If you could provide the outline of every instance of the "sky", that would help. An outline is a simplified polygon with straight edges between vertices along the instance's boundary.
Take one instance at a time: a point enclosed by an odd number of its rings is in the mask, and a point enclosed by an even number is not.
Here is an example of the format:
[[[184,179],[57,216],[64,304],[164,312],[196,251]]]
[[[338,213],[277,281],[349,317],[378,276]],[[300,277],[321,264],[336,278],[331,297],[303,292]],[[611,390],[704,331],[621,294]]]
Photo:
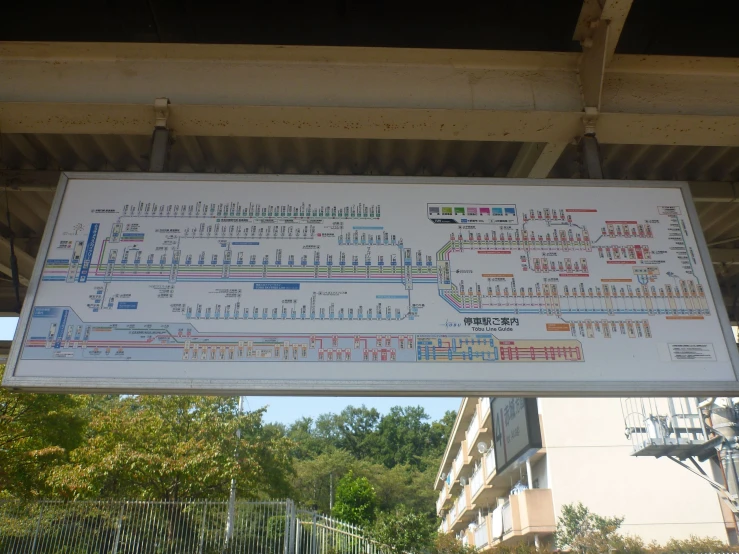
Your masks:
[[[382,414],[386,413],[394,406],[422,406],[433,420],[440,419],[447,410],[458,410],[462,398],[418,398],[396,397],[263,397],[247,396],[245,400],[245,408],[253,410],[268,404],[268,410],[265,416],[265,421],[272,423],[280,423],[289,424],[302,417],[310,417],[314,419],[321,414],[331,412],[336,414],[349,405],[374,407]]]
[[[337,413],[350,405],[358,406],[363,405],[376,408],[381,414],[385,414],[394,406],[422,406],[433,420],[440,419],[447,410],[456,410],[461,403],[461,398],[417,398],[395,397],[271,397],[246,396],[245,401],[245,408],[252,410],[268,406],[265,421],[271,423],[278,423],[289,424],[303,417],[310,417],[314,419],[319,415],[326,413]],[[0,340],[12,340],[17,324],[17,318],[9,317],[0,317]]]

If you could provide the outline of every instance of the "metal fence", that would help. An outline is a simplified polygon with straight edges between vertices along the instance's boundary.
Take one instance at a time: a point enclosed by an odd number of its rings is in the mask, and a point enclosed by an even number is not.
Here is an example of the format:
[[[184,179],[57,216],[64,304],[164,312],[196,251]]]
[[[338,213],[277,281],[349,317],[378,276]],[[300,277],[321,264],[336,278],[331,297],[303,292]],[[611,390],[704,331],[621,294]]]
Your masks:
[[[231,512],[228,501],[145,502],[141,501],[88,501],[70,502],[48,501],[25,503],[7,501],[0,503],[0,554],[284,554],[389,554],[388,550],[368,538],[361,528],[332,519],[313,512],[298,509],[291,500],[260,502],[236,501]]]

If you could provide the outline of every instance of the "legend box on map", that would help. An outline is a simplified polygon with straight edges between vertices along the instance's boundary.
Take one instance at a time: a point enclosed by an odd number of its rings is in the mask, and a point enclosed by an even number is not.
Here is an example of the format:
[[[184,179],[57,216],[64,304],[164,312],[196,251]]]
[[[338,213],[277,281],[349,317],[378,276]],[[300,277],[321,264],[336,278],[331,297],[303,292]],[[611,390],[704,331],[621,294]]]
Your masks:
[[[449,203],[427,204],[427,215],[430,220],[435,223],[474,224],[518,224],[518,218],[516,204],[471,204]]]

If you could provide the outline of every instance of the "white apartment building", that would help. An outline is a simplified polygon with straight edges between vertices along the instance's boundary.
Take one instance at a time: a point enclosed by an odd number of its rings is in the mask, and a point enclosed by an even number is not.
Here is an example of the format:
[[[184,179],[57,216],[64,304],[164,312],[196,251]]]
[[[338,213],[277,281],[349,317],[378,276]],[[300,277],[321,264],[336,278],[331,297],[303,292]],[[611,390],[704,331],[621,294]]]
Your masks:
[[[634,445],[625,433],[626,423],[633,414],[632,400],[583,398],[579,399],[538,399],[538,411],[542,446],[530,451],[499,473],[496,469],[490,398],[463,398],[437,477],[437,513],[442,517],[441,530],[455,534],[465,543],[483,550],[502,544],[514,544],[521,541],[551,543],[562,505],[581,502],[598,515],[625,517],[621,532],[664,543],[671,538],[684,539],[694,535],[736,542],[736,525],[732,514],[708,483],[666,458],[632,456]],[[694,399],[676,399],[693,417],[698,413]],[[694,437],[675,439],[648,441],[663,444],[694,444]],[[652,433],[648,424],[642,431]],[[712,463],[703,466],[710,472]]]

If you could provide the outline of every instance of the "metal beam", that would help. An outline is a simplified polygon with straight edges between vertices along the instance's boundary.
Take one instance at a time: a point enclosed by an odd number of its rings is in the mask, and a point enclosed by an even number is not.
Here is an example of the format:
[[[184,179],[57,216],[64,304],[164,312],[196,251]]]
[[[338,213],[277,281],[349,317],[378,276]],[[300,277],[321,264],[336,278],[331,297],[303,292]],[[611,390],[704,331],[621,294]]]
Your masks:
[[[601,108],[603,85],[605,73],[609,31],[609,21],[599,21],[592,36],[583,42],[583,52],[579,67],[580,83],[582,88],[583,108],[591,108],[599,112]]]
[[[169,129],[182,136],[260,136],[350,138],[419,138],[433,140],[490,140],[559,143],[582,135],[582,103],[579,78],[580,54],[571,53],[503,52],[305,47],[169,45],[0,43],[0,126],[4,133],[59,133],[149,135],[156,121],[153,99],[165,96],[171,100]],[[731,146],[739,144],[739,106],[735,101],[739,82],[739,62],[731,59],[616,55],[603,71],[604,40],[597,41],[599,55],[593,55],[595,70],[586,72],[587,104],[600,105],[597,134],[601,143],[710,145]],[[614,23],[612,18],[607,26],[609,41]]]
[[[739,249],[721,248],[710,248],[709,250],[712,262],[715,264],[724,265],[739,265]]]
[[[566,141],[555,143],[524,143],[521,147],[507,175],[508,177],[519,178],[546,178],[551,170],[554,166],[567,145]]]
[[[467,110],[382,108],[216,105],[191,105],[171,104],[168,127],[178,136],[252,136],[257,137],[403,139],[544,142],[568,142],[581,133],[580,112]],[[94,134],[149,135],[154,124],[152,109],[147,105],[12,103],[0,103],[0,123],[6,133]]]
[[[19,280],[22,285],[28,286],[33,270],[35,263],[35,258],[24,251],[19,249],[17,244],[14,249],[18,264]],[[4,237],[0,237],[0,272],[8,276],[12,276],[10,257],[10,241]]]
[[[524,143],[521,146],[507,174],[507,177],[514,178],[521,178],[528,177],[528,174],[543,150],[545,143]]]
[[[559,159],[561,155],[568,143],[564,142],[558,142],[552,143],[550,142],[545,145],[541,153],[529,172],[528,178],[547,178],[550,172]]]
[[[583,133],[582,114],[579,110],[566,112],[537,110],[504,111],[486,110],[434,110],[422,109],[295,107],[213,105],[172,105],[169,125],[178,136],[226,136],[449,140],[536,142],[569,142]],[[154,122],[149,105],[0,103],[0,126],[8,133],[149,135]],[[739,146],[739,115],[709,116],[664,114],[601,113],[598,117],[598,140],[605,144],[634,144]]]
[[[591,37],[594,24],[600,21],[608,22],[609,32],[605,47],[605,63],[609,64],[614,55],[616,47],[632,4],[634,0],[584,0],[573,37],[577,41],[584,41]]]

